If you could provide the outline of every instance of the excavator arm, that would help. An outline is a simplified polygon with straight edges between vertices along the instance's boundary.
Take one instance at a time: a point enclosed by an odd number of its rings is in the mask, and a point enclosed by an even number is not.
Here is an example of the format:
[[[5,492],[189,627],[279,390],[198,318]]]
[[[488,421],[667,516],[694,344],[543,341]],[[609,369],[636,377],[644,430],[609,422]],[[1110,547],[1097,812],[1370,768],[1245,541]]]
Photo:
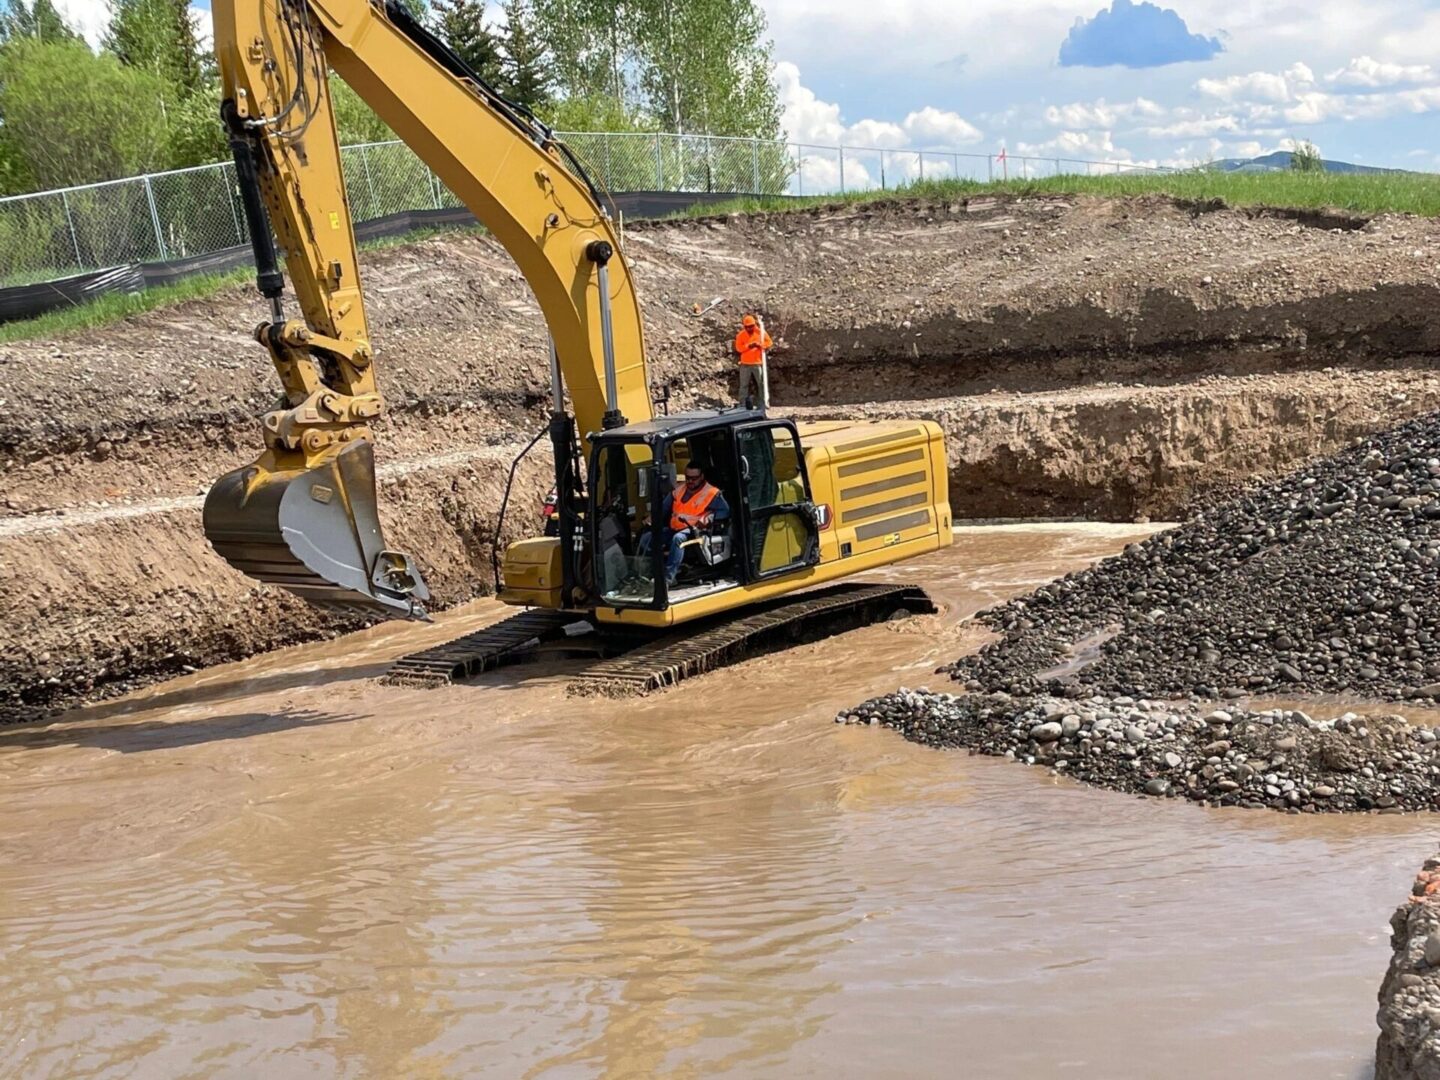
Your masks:
[[[313,602],[403,617],[423,617],[428,592],[413,559],[385,547],[379,523],[370,424],[384,413],[368,328],[328,81],[334,69],[468,208],[514,259],[543,310],[581,434],[652,417],[638,300],[611,221],[583,170],[542,123],[500,97],[397,4],[355,0],[213,0],[215,48],[222,81],[222,109],[249,223],[260,290],[271,302],[271,318],[255,330],[279,373],[285,397],[263,420],[265,450],[254,462],[217,480],[205,502],[205,530],[214,547],[234,565],[257,579],[282,585]],[[272,230],[284,257],[301,317],[287,320]]]

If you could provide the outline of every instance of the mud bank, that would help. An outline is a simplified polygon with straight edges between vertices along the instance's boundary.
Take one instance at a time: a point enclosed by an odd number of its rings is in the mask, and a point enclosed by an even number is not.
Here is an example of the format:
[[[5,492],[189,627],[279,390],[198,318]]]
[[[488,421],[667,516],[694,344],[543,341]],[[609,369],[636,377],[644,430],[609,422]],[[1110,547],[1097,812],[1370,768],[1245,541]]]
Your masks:
[[[1440,1076],[1440,856],[1426,860],[1415,881],[1409,897],[1396,910],[1390,919],[1392,959],[1380,989],[1377,1020],[1380,1030],[1376,1048],[1375,1080],[1437,1080]]]
[[[802,416],[934,416],[949,434],[952,499],[957,517],[1176,517],[1196,496],[1286,467],[1417,412],[1440,409],[1440,379],[1431,374],[1440,331],[1425,314],[1440,304],[1440,224],[1404,218],[1338,222],[1250,215],[1159,200],[1038,200],[895,204],[633,226],[626,240],[644,307],[653,385],[670,388],[676,408],[727,403],[733,371],[726,343],[742,311],[760,309],[778,342],[772,379],[777,407]],[[247,287],[155,312],[81,336],[0,348],[0,589],[0,612],[15,639],[0,662],[0,702],[12,706],[54,703],[344,628],[231,574],[199,537],[198,495],[213,478],[254,454],[258,416],[273,400],[276,379],[247,331],[264,313]],[[451,234],[365,256],[365,281],[382,386],[392,409],[379,435],[379,460],[405,476],[381,497],[393,542],[418,554],[436,595],[450,603],[487,589],[494,515],[509,458],[543,422],[546,383],[543,329],[530,290],[499,247],[484,237]],[[537,458],[516,491],[516,529],[531,527],[545,472]],[[719,297],[724,302],[700,318],[692,310]]]

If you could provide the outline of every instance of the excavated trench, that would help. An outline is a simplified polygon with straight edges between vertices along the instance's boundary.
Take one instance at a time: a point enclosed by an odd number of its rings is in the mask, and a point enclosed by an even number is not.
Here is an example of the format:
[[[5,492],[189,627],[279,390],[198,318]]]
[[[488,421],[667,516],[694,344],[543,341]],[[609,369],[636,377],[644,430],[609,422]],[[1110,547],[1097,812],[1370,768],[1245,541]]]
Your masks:
[[[952,504],[957,518],[1173,519],[1197,494],[1277,471],[1416,413],[1440,409],[1440,329],[1428,315],[1440,300],[1440,230],[1424,220],[1260,217],[1157,200],[912,203],[632,227],[626,242],[644,305],[654,384],[671,388],[674,408],[724,404],[732,393],[728,339],[741,311],[761,309],[780,346],[771,360],[776,408],[801,417],[933,417],[948,433]],[[200,494],[212,478],[248,459],[258,442],[254,417],[270,403],[275,377],[245,331],[262,313],[247,289],[238,288],[73,338],[0,347],[4,418],[0,420],[0,593],[11,640],[0,656],[0,707],[14,720],[167,675],[350,628],[235,574],[209,551],[199,529]],[[496,511],[512,456],[543,423],[546,395],[543,331],[532,296],[502,251],[486,238],[455,235],[368,255],[365,270],[381,380],[392,410],[379,439],[382,514],[391,544],[420,555],[437,600],[449,605],[489,592]],[[540,450],[520,469],[507,536],[529,532],[549,470]],[[698,318],[693,309],[720,296],[725,302]]]

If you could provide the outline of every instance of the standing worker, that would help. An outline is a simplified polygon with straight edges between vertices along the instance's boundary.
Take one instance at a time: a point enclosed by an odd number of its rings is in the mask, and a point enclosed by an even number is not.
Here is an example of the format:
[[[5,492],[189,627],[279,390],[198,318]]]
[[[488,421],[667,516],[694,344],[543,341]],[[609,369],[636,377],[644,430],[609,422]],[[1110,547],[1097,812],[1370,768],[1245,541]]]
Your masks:
[[[738,400],[747,408],[753,408],[758,400],[759,408],[768,408],[768,388],[765,377],[766,351],[772,347],[773,341],[754,315],[746,314],[742,321],[742,327],[734,341],[734,347],[739,357],[739,389]]]

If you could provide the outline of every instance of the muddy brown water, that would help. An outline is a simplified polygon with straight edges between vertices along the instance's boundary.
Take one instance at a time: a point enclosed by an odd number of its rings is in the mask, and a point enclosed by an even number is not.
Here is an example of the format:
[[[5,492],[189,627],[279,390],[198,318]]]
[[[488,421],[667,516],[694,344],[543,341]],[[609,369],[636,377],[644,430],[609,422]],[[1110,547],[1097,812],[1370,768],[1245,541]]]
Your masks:
[[[942,685],[931,670],[975,638],[954,624],[980,607],[1116,550],[1145,530],[1110,525],[964,529],[951,550],[904,568],[948,606],[945,615],[879,626],[740,666],[638,702],[567,701],[564,665],[520,667],[437,692],[375,686],[388,658],[496,618],[498,606],[478,604],[425,627],[392,626],[199,674],[41,726],[0,732],[0,1076],[10,1077],[449,1077],[848,1076],[1368,1077],[1377,989],[1388,957],[1387,917],[1440,831],[1430,816],[1309,817],[1211,809],[1118,796],[1004,761],[922,749],[887,731],[833,724],[836,709],[900,685]]]

